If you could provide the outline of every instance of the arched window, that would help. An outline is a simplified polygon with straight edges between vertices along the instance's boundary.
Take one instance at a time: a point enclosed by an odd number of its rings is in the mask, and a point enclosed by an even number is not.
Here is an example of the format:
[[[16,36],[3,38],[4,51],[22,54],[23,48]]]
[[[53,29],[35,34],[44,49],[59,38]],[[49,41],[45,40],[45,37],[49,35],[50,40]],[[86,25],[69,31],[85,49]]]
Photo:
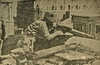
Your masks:
[[[39,5],[36,6],[37,12],[38,16],[39,14]]]
[[[48,6],[47,9],[48,11]]]
[[[52,5],[52,10],[54,10],[54,5]]]
[[[39,5],[35,6],[38,8],[39,8]]]
[[[70,5],[68,5],[68,10],[70,10]]]
[[[20,4],[18,4],[18,7],[20,7]]]
[[[78,10],[78,5],[76,5],[76,9]]]
[[[84,5],[83,7],[85,10],[86,6],[86,5]]]
[[[80,10],[80,5],[79,8]]]
[[[60,9],[61,10],[63,10],[63,6],[61,4]]]

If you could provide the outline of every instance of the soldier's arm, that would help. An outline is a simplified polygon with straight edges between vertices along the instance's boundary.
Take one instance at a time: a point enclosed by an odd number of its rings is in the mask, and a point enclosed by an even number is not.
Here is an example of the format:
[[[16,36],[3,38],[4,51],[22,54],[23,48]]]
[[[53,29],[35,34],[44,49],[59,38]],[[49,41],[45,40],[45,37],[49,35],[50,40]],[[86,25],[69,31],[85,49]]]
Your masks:
[[[35,22],[28,26],[25,30],[25,32],[29,33],[27,34],[31,34],[35,35],[37,31],[38,27],[37,23],[38,25],[38,21],[35,21]]]
[[[59,31],[57,31],[52,34],[50,34],[46,24],[45,23],[44,21],[42,24],[41,22],[41,26],[39,27],[41,27],[43,32],[44,32],[45,37],[49,40],[53,39],[54,37],[58,35],[63,34],[63,32]]]

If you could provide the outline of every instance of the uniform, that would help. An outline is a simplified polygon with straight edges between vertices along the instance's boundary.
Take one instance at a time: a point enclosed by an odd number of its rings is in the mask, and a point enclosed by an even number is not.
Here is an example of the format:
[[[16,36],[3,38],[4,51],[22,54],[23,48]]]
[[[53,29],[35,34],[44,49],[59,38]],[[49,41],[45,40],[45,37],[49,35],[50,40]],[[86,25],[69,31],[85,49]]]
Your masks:
[[[29,26],[27,28],[25,31],[27,34],[27,35],[31,35],[32,33],[32,37],[33,36],[37,39],[38,38],[45,39],[49,36],[49,32],[45,22],[43,21],[37,20],[39,21],[37,21],[33,23]]]
[[[47,40],[50,40],[59,34],[57,33],[59,32],[54,32],[53,23],[56,23],[56,15],[54,13],[50,12],[46,12],[43,19],[42,20],[38,20],[34,22],[25,29],[24,36],[25,34],[23,41],[25,41],[20,44],[25,43],[27,43],[27,46],[30,47],[31,47],[31,49],[35,47],[41,48],[39,47],[41,46],[42,48],[42,45],[44,49],[45,48],[49,46],[47,42],[50,42]],[[36,45],[38,46],[33,46]],[[37,44],[34,44],[35,43]],[[38,44],[39,43],[41,44]]]
[[[56,15],[54,15],[54,14],[50,12],[46,12],[43,19],[42,20],[38,20],[34,22],[25,29],[24,36],[25,37],[21,38],[23,39],[18,42],[18,46],[25,47],[23,48],[28,50],[24,52],[29,52],[29,55],[32,51],[33,52],[40,50],[42,48],[46,48],[50,45],[47,44],[49,44],[49,40],[50,40],[59,34],[63,34],[59,31],[55,32],[54,33],[53,24],[54,23],[56,22]],[[28,63],[30,64],[34,62],[31,58],[27,59],[31,62]],[[35,49],[36,48],[38,49]]]

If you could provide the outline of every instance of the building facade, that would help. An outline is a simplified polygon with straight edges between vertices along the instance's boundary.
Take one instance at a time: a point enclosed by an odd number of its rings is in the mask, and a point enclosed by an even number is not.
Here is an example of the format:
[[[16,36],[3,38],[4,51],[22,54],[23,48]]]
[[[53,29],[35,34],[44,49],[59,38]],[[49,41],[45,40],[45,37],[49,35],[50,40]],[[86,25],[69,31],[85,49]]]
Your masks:
[[[77,30],[91,35],[95,37],[93,38],[100,39],[100,16],[95,15],[97,16],[85,16],[81,15],[83,16],[79,15],[72,15],[73,29],[76,29]]]
[[[18,20],[17,18],[18,22],[17,20],[18,24],[18,27],[24,27],[22,26],[28,27],[26,26],[30,24],[28,23],[31,23],[38,19],[42,19],[44,17],[44,13],[47,12],[56,12],[57,14],[57,16],[60,22],[61,19],[61,21],[67,19],[67,18],[71,18],[71,15],[83,13],[85,12],[86,13],[92,12],[93,13],[100,14],[100,3],[99,5],[100,1],[100,0],[90,0],[92,1],[88,0],[22,0],[24,1],[19,1],[17,5],[17,16]]]
[[[6,35],[14,35],[14,28],[13,15],[12,13],[13,11],[12,7],[13,3],[9,0],[1,0],[0,3],[0,17],[2,17],[4,22],[5,22],[5,25]]]
[[[34,22],[36,20],[41,19],[42,13],[41,15],[41,10],[40,10],[38,5],[35,9],[34,5],[35,5],[34,1],[29,0],[31,1],[24,0],[26,1],[19,1],[17,4],[17,26],[21,28],[25,28],[30,24]]]
[[[73,14],[81,12],[90,12],[90,11],[95,13],[99,13],[98,12],[100,9],[100,3],[99,5],[100,1],[100,0],[90,0],[92,1],[88,0],[36,0],[35,2],[35,6],[39,6],[39,7],[42,11],[43,12],[48,11],[52,11],[58,13],[58,18],[62,18],[62,16],[66,11],[70,11],[72,15]]]

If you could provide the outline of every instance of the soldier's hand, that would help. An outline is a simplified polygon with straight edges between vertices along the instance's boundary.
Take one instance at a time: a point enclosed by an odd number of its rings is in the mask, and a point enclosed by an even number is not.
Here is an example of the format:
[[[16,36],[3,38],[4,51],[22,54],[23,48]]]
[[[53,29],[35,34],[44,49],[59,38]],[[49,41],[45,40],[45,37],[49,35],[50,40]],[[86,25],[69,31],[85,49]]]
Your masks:
[[[54,38],[55,36],[59,35],[63,35],[63,32],[61,31],[56,31],[56,32],[48,36],[47,39],[50,40]]]
[[[63,35],[63,32],[61,31],[56,31],[55,33],[58,35]]]

